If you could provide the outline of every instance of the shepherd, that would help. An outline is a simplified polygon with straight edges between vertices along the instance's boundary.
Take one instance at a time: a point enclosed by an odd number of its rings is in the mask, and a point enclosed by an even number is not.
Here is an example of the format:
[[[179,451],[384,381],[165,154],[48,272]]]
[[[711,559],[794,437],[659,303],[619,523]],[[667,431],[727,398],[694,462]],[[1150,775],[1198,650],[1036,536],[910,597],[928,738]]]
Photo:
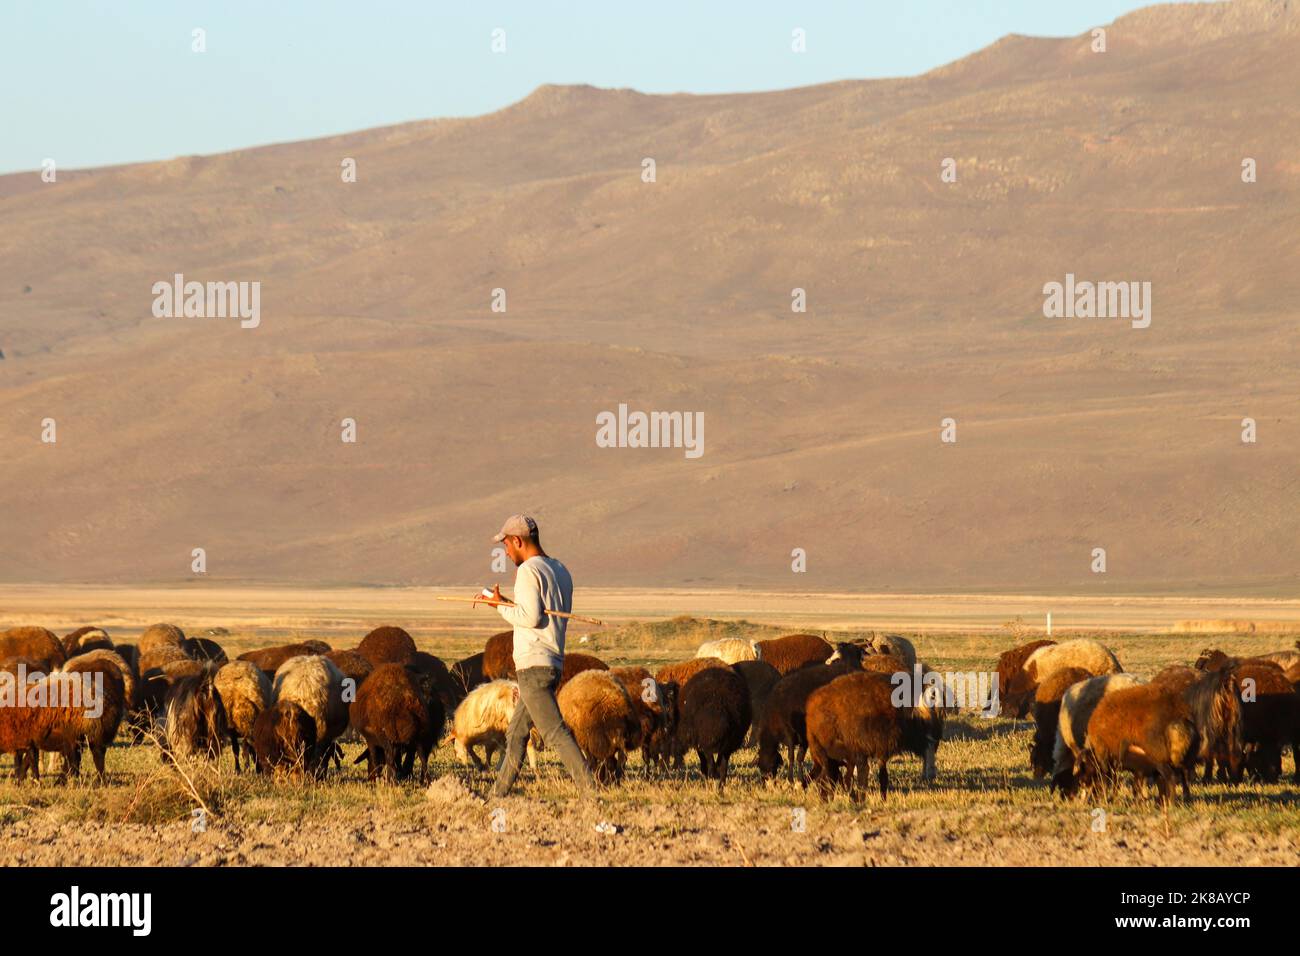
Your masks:
[[[537,522],[530,516],[519,513],[508,518],[494,540],[504,544],[508,558],[517,566],[513,603],[502,596],[499,586],[494,586],[490,597],[480,593],[476,600],[494,607],[513,628],[513,654],[519,691],[518,703],[508,727],[505,756],[491,793],[499,797],[508,794],[520,772],[531,728],[536,725],[546,744],[557,752],[582,795],[594,793],[594,779],[570,729],[563,722],[555,696],[562,674],[567,618],[545,613],[547,609],[571,612],[573,584],[568,568],[541,549]]]

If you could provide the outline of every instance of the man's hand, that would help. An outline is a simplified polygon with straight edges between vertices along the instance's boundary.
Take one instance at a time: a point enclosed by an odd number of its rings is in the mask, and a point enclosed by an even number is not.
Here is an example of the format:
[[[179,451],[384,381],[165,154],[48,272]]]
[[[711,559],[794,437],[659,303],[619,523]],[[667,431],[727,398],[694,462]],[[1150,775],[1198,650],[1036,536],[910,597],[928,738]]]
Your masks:
[[[494,585],[490,595],[485,588],[476,595],[472,606],[482,603],[494,607],[504,604],[509,606],[512,602],[502,596],[498,585]]]

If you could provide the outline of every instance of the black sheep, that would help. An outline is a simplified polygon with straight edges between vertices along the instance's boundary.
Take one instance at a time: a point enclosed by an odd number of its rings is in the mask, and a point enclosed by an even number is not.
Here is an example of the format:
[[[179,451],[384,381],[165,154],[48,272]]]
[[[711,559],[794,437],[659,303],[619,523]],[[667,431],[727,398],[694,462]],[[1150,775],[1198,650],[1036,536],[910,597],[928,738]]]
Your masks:
[[[725,783],[731,754],[742,746],[752,718],[749,690],[743,677],[730,667],[706,669],[691,679],[682,690],[677,731],[678,746],[684,749],[695,749],[700,759],[701,771],[706,779],[716,779],[720,791]]]

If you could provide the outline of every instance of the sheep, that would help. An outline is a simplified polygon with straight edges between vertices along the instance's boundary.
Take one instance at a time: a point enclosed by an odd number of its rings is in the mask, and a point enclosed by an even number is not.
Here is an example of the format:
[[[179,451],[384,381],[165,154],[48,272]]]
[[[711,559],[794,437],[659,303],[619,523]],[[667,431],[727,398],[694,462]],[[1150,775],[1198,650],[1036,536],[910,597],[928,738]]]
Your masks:
[[[1242,741],[1247,753],[1245,767],[1256,777],[1268,783],[1276,782],[1282,774],[1282,748],[1289,744],[1296,762],[1295,782],[1300,784],[1300,698],[1279,667],[1271,662],[1244,661],[1231,668],[1230,673],[1241,698]],[[1234,782],[1241,780],[1241,769],[1233,777]]]
[[[90,749],[99,782],[106,781],[105,756],[116,735],[127,708],[126,685],[122,675],[126,664],[109,651],[99,651],[77,656],[66,664],[61,673],[65,677],[82,683],[80,700],[74,698],[62,706],[62,713],[56,716],[54,726],[40,744],[40,749],[60,753],[63,757],[63,776],[70,771],[73,776],[79,776],[83,744]]]
[[[715,779],[720,793],[725,785],[732,753],[741,747],[752,720],[748,688],[743,677],[730,667],[704,669],[682,688],[677,729],[677,741],[679,750],[694,749],[699,759],[701,772],[705,779]]]
[[[247,760],[255,761],[254,728],[258,715],[271,704],[272,694],[271,682],[253,662],[236,660],[221,665],[215,674],[214,683],[226,713],[229,736],[236,773],[240,772],[240,751],[241,739]]]
[[[407,663],[425,677],[432,692],[438,696],[444,714],[452,712],[463,697],[456,682],[452,677],[445,663],[437,656],[418,650]]]
[[[591,655],[573,652],[564,654],[561,676],[557,686],[557,693],[571,680],[579,674],[589,670],[609,670],[608,664],[598,658]]]
[[[108,635],[103,629],[92,626],[85,626],[75,630],[64,636],[62,640],[66,659],[91,651],[101,649],[113,650],[113,643]]]
[[[871,762],[879,763],[878,783],[882,800],[889,794],[888,761],[902,751],[912,752],[923,760],[923,779],[933,779],[935,755],[942,737],[941,709],[922,700],[896,705],[894,680],[883,674],[850,670],[814,690],[808,695],[806,717],[808,751],[813,763],[812,777],[817,781],[822,799],[827,799],[839,781],[841,765],[848,765],[846,782],[851,799],[857,803],[860,789],[865,788]]]
[[[825,639],[811,634],[795,634],[773,639],[760,641],[755,644],[758,659],[766,661],[777,669],[783,676],[802,667],[813,664],[823,664],[832,652],[832,647]]]
[[[286,771],[296,776],[303,773],[316,746],[316,724],[312,717],[297,704],[285,700],[273,703],[259,714],[254,722],[252,738],[258,772],[267,773]]]
[[[862,669],[869,672],[886,674],[903,673],[911,674],[912,670],[903,658],[891,655],[868,654],[862,658]]]
[[[997,683],[1000,694],[1004,694],[1011,686],[1013,680],[1020,671],[1029,657],[1040,648],[1057,645],[1055,641],[1043,639],[1030,642],[1013,648],[1001,654],[996,665]]]
[[[637,665],[611,668],[608,673],[620,681],[626,690],[637,714],[640,725],[640,746],[645,747],[646,738],[655,732],[656,728],[660,725],[662,712],[658,684],[647,668]]]
[[[1041,779],[1051,772],[1053,765],[1053,751],[1063,697],[1070,687],[1093,676],[1087,671],[1080,668],[1067,668],[1053,673],[1036,688],[1033,712],[1035,730],[1030,750],[1030,765],[1035,779]]]
[[[417,648],[410,634],[402,628],[394,626],[381,626],[370,631],[359,644],[356,650],[374,666],[386,663],[406,664],[411,662],[417,652]]]
[[[483,675],[489,681],[502,679],[515,680],[516,674],[513,656],[513,631],[504,631],[493,635],[486,643],[483,654]]]
[[[514,681],[494,680],[474,688],[458,706],[453,715],[451,737],[457,759],[463,764],[472,762],[476,769],[483,770],[484,764],[475,751],[475,747],[483,745],[485,762],[492,765],[494,753],[499,750],[504,753],[505,736],[519,699],[518,685]]]
[[[201,638],[186,638],[182,645],[182,649],[192,660],[209,662],[219,665],[224,665],[228,660],[226,653],[217,642],[211,639],[199,637]]]
[[[297,704],[312,717],[316,725],[316,743],[310,755],[310,764],[314,772],[323,775],[329,757],[333,754],[337,760],[337,748],[333,741],[347,729],[349,721],[348,705],[343,698],[343,676],[334,664],[321,655],[305,655],[292,658],[282,664],[276,672],[273,681],[273,701],[286,700]]]
[[[353,700],[356,691],[372,671],[373,666],[366,657],[355,650],[340,649],[330,651],[323,656],[337,667],[346,681],[350,680],[352,693]]]
[[[999,681],[1000,696],[1000,712],[1022,718],[1026,716],[1037,686],[1055,671],[1071,667],[1080,667],[1096,677],[1123,671],[1113,652],[1098,642],[1090,639],[1076,639],[1054,645],[1041,647],[1032,652],[1006,686]]]
[[[1118,770],[1129,770],[1133,775],[1135,792],[1139,780],[1156,779],[1162,804],[1166,805],[1173,799],[1175,784],[1181,782],[1185,801],[1191,797],[1187,777],[1182,770],[1200,747],[1196,726],[1186,699],[1175,688],[1161,684],[1144,684],[1107,693],[1097,704],[1088,721],[1081,762],[1081,775],[1092,789],[1104,789]]]
[[[593,774],[599,783],[608,785],[622,778],[628,751],[641,746],[642,727],[640,714],[628,690],[620,679],[607,670],[589,669],[576,675],[558,691],[557,702],[564,723],[569,727]]]
[[[746,747],[756,744],[761,715],[772,689],[782,675],[769,663],[759,660],[744,660],[731,664],[732,668],[744,678],[750,695],[751,715],[751,725],[745,741]]]
[[[197,755],[212,759],[219,759],[224,738],[229,734],[225,709],[214,682],[215,668],[201,664],[202,673],[183,676],[171,683],[164,696],[166,754],[174,759],[175,755]]]
[[[99,648],[76,655],[65,666],[65,670],[74,662],[87,663],[95,661],[105,661],[114,665],[118,670],[123,683],[124,702],[128,712],[137,705],[139,690],[139,682],[135,671],[128,662],[115,650]]]
[[[137,715],[142,723],[147,724],[150,719],[156,719],[162,711],[163,701],[171,680],[187,674],[201,673],[203,665],[188,659],[178,645],[160,644],[140,655],[140,686]]]
[[[865,652],[870,655],[880,655],[897,657],[903,659],[906,663],[906,670],[910,672],[916,663],[917,657],[914,645],[907,639],[899,635],[883,635],[870,637],[865,643]]]
[[[481,652],[459,660],[450,668],[449,672],[457,687],[458,696],[462,699],[475,688],[487,680],[484,671],[484,653]]]
[[[20,657],[38,662],[46,673],[56,670],[64,665],[67,659],[63,644],[51,631],[41,627],[22,626],[12,628],[0,634],[0,660],[12,657]]]
[[[724,668],[730,666],[718,658],[695,658],[685,661],[667,664],[660,667],[653,676],[658,683],[674,682],[683,687],[696,675],[705,669],[716,668]]]
[[[1238,663],[1249,661],[1259,663],[1273,663],[1284,671],[1300,666],[1300,650],[1288,649],[1266,653],[1245,658],[1232,657],[1216,649],[1203,649],[1194,665],[1197,670],[1217,670],[1231,667]]]
[[[780,750],[784,746],[788,752],[788,779],[793,785],[797,771],[802,779],[803,759],[807,749],[805,713],[807,698],[816,689],[845,674],[861,671],[863,662],[862,649],[851,643],[840,647],[840,656],[831,664],[821,664],[803,668],[784,675],[773,687],[769,695],[759,728],[757,762],[761,774],[766,780],[774,777],[782,762]]]
[[[647,775],[670,755],[672,738],[675,732],[678,684],[672,683],[661,683],[642,665],[611,668],[610,673],[622,682],[631,699],[640,719],[643,769]]]
[[[706,642],[699,647],[696,653],[696,658],[716,657],[728,664],[732,664],[742,661],[751,661],[759,659],[755,642],[736,638],[728,638]]]
[[[275,674],[285,662],[296,657],[318,655],[329,653],[328,647],[324,652],[313,647],[314,642],[302,642],[292,644],[275,646],[249,651],[239,655],[238,660],[248,661],[253,663],[273,679]]]
[[[381,774],[390,782],[404,775],[401,769],[401,756],[406,749],[419,755],[421,762],[420,781],[427,782],[428,755],[443,724],[443,709],[428,677],[413,666],[396,663],[378,664],[358,691],[349,709],[351,722],[366,742],[370,769],[367,778],[372,780]],[[423,676],[429,683],[423,693],[417,682]]]
[[[56,709],[44,706],[28,706],[31,693],[42,689],[35,686],[47,680],[48,672],[43,662],[21,657],[10,657],[0,662],[0,752],[14,754],[14,777],[21,783],[29,769],[39,779],[39,745],[54,728],[57,717]]]
[[[179,649],[183,648],[185,640],[185,634],[180,628],[174,625],[165,623],[158,623],[150,626],[144,630],[137,641],[137,645],[142,655],[163,645],[173,645]]]
[[[1063,694],[1058,718],[1056,738],[1053,745],[1053,760],[1051,789],[1060,791],[1064,798],[1076,794],[1078,781],[1076,771],[1081,757],[1089,719],[1098,702],[1107,694],[1143,684],[1141,679],[1129,674],[1111,674],[1091,678],[1073,685]]]

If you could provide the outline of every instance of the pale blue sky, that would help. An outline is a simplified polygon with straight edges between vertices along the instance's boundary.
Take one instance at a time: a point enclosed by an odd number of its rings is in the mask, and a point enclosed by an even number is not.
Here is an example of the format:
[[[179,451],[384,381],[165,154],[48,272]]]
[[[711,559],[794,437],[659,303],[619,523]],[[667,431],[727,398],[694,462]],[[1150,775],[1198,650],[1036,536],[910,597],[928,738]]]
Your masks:
[[[1146,4],[1138,0],[860,0],[856,2],[725,2],[721,0],[492,3],[423,0],[0,0],[0,172],[36,169],[47,156],[70,168],[219,152],[259,144],[302,139],[422,118],[483,114],[518,100],[542,83],[584,83],[654,92],[719,92],[787,88],[843,79],[912,75],[964,56],[1007,33],[1072,36]],[[790,53],[791,29],[807,30],[808,53]],[[207,53],[191,53],[191,30],[207,30]],[[491,53],[491,31],[505,29],[508,53]]]

